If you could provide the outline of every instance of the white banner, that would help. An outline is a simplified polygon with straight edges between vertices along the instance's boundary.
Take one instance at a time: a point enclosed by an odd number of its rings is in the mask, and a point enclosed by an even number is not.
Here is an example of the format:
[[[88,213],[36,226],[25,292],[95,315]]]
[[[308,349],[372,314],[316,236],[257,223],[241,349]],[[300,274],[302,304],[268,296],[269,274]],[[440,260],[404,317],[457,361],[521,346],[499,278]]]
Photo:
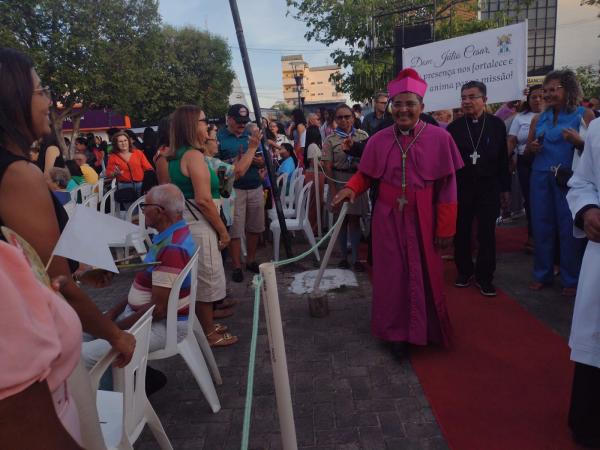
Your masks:
[[[428,82],[428,88],[424,101],[427,112],[460,107],[460,88],[464,83],[474,80],[483,82],[487,87],[488,103],[496,103],[520,99],[527,83],[527,21],[517,24],[432,43],[403,50],[403,67],[412,67]]]

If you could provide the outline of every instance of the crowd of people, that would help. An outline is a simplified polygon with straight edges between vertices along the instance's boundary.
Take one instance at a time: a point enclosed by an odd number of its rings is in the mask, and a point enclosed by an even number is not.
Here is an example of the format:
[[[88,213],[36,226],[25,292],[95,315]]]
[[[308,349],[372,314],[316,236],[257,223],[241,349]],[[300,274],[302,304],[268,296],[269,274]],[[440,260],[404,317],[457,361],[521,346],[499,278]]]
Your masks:
[[[230,105],[224,127],[217,128],[198,105],[183,105],[159,122],[158,131],[146,128],[142,141],[130,130],[108,129],[109,143],[92,134],[75,137],[71,159],[60,148],[70,147],[49,123],[50,91],[40,80],[28,55],[9,49],[0,49],[0,224],[9,227],[31,244],[54,282],[54,290],[44,288],[22,271],[23,256],[0,241],[3,288],[8,293],[0,325],[30,355],[44,355],[25,370],[18,362],[6,364],[0,376],[0,417],[13,417],[8,412],[25,408],[38,410],[32,418],[60,448],[78,448],[77,424],[63,384],[81,355],[89,368],[111,347],[118,352],[117,366],[127,365],[135,347],[135,340],[126,330],[149,308],[154,306],[150,351],[164,346],[166,305],[174,280],[193,255],[198,250],[198,286],[195,311],[187,311],[190,279],[181,287],[180,314],[196,314],[210,345],[223,348],[240,341],[226,325],[216,321],[234,315],[237,299],[231,297],[225,267],[231,262],[231,282],[244,282],[245,272],[259,273],[257,252],[276,194],[266,168],[272,164],[275,174],[291,181],[293,173],[303,169],[304,183],[313,182],[308,218],[313,229],[317,228],[316,192],[322,200],[327,187],[326,209],[336,216],[343,201],[351,201],[338,237],[338,267],[362,273],[366,268],[358,249],[367,229],[373,278],[372,334],[389,345],[396,356],[404,357],[410,345],[451,344],[451,326],[445,303],[441,250],[453,246],[457,288],[469,288],[474,282],[483,296],[497,295],[493,280],[496,263],[495,230],[512,191],[517,211],[525,210],[529,236],[523,247],[535,255],[530,290],[544,289],[559,273],[563,296],[575,297],[587,240],[573,236],[574,225],[592,242],[600,241],[597,195],[580,196],[569,205],[568,196],[576,197],[576,189],[588,189],[598,173],[574,169],[586,159],[586,170],[595,170],[585,140],[596,142],[598,111],[583,105],[581,89],[572,70],[551,71],[542,84],[528,87],[525,100],[506,103],[493,114],[487,102],[487,85],[470,80],[460,88],[460,108],[426,113],[423,101],[428,85],[413,69],[405,69],[372,99],[372,111],[363,116],[361,106],[341,104],[332,109],[310,112],[294,109],[290,122],[266,121],[259,130],[245,104]],[[144,261],[153,265],[137,273],[126,300],[103,315],[80,285],[103,286],[111,280],[70,260],[51,254],[68,220],[63,204],[79,201],[69,194],[83,184],[93,185],[101,181],[116,182],[115,200],[124,211],[143,194],[139,212],[156,233]],[[571,425],[580,442],[600,438],[584,419],[590,410],[599,417],[598,402],[582,401],[590,391],[598,398],[599,358],[579,355]],[[23,439],[17,417],[1,428],[6,443]],[[48,429],[60,419],[66,431]],[[27,322],[22,315],[33,315],[40,325]],[[290,183],[282,185],[282,197],[290,190]],[[42,415],[52,416],[55,422],[42,420]],[[58,301],[57,290],[68,302]],[[38,329],[50,330],[43,338]],[[29,432],[25,439],[39,439]]]

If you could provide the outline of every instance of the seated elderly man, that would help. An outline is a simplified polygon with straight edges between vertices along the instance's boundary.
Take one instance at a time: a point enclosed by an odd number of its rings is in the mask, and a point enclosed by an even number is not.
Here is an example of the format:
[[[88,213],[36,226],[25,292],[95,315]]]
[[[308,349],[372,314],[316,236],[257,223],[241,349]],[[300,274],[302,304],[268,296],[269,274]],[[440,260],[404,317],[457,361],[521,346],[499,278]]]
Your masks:
[[[129,292],[128,298],[107,312],[121,329],[128,329],[139,319],[148,308],[155,306],[149,344],[149,352],[164,348],[166,337],[166,320],[168,300],[173,283],[182,269],[186,266],[196,249],[196,245],[188,227],[182,216],[185,205],[183,194],[173,183],[153,187],[146,195],[145,202],[139,205],[145,217],[147,226],[156,229],[159,233],[154,238],[144,262],[161,264],[152,265],[137,273]],[[81,355],[89,369],[110,350],[110,343],[101,339],[88,340],[85,336]],[[180,308],[187,308],[190,286],[190,277],[188,276],[182,285],[179,302]],[[184,331],[186,324],[178,321],[181,325],[180,330]]]

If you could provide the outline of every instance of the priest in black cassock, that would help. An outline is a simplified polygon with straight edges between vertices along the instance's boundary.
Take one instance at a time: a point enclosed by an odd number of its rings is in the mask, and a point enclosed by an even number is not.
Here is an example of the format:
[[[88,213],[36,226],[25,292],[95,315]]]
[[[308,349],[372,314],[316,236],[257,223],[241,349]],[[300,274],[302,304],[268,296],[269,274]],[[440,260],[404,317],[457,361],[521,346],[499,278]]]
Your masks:
[[[474,277],[477,286],[484,296],[496,296],[496,290],[492,282],[496,264],[496,250],[495,231],[496,221],[500,211],[500,193],[510,191],[510,180],[508,162],[506,128],[503,121],[491,114],[486,113],[487,90],[486,85],[478,81],[470,81],[461,87],[461,103],[464,116],[452,122],[446,129],[454,139],[459,149],[465,165],[457,173],[458,204],[457,225],[454,244],[455,250],[454,258],[458,271],[458,276],[454,285],[458,287],[469,287]],[[473,263],[471,243],[473,220],[477,219],[477,235],[478,247],[477,262]]]

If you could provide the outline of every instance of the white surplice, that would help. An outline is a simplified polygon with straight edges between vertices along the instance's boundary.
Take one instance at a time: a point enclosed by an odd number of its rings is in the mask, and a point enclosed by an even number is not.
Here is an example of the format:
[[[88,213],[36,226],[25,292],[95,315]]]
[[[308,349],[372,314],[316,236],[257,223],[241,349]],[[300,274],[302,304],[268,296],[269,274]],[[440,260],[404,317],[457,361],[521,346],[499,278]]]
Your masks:
[[[573,361],[600,368],[600,243],[589,241],[584,256],[578,284],[569,343],[571,350],[571,357]],[[573,217],[586,205],[596,205],[600,208],[600,119],[596,119],[590,123],[585,141],[584,152],[572,178],[568,181],[570,189],[567,198]],[[574,237],[585,237],[584,231],[574,226]]]

